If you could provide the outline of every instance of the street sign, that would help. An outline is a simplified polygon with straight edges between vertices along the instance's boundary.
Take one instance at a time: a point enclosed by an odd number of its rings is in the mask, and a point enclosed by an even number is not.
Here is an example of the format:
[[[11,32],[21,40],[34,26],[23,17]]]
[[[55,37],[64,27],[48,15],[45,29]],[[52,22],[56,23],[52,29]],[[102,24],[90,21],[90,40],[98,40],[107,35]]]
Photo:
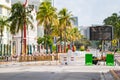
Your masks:
[[[111,41],[113,42],[112,43],[116,44],[117,42],[117,40],[115,39]]]
[[[118,40],[114,39],[112,41],[112,46],[117,46],[117,41]]]
[[[112,40],[113,36],[113,27],[111,26],[104,25],[102,26],[97,26],[91,27],[89,28],[90,32],[90,40]]]

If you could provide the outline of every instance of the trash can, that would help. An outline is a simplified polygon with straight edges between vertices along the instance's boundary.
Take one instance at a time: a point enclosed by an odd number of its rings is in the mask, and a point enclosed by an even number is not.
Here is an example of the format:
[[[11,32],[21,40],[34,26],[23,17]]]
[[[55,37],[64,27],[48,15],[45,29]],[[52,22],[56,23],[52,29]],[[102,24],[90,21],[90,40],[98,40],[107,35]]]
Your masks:
[[[112,54],[107,54],[106,61],[106,65],[109,66],[114,66],[114,55]]]
[[[86,54],[85,57],[85,64],[88,65],[92,65],[92,60],[93,62],[92,58],[92,54]]]

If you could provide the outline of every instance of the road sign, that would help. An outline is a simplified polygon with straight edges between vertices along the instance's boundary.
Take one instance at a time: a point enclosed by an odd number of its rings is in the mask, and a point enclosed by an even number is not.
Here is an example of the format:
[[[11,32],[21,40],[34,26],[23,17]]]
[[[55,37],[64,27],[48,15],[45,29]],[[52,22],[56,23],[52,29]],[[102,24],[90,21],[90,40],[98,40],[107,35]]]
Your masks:
[[[115,46],[117,46],[117,40],[115,39],[112,40],[112,45]]]
[[[113,42],[111,43],[117,43],[117,40],[115,39],[111,41]]]

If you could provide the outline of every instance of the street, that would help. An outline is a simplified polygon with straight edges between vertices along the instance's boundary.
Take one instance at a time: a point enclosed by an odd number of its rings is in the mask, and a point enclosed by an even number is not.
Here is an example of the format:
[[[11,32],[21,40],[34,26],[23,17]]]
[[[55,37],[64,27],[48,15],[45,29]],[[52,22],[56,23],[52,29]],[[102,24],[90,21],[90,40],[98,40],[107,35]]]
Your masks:
[[[25,66],[18,65],[20,66],[2,67],[0,69],[0,80],[114,80],[110,74],[107,74],[109,70],[114,69],[119,69],[119,67],[117,66],[95,66],[97,65],[89,66],[82,66],[76,65],[72,66],[68,65],[68,66],[63,65],[45,66],[38,66],[34,65],[28,66],[23,65]],[[106,79],[103,78],[107,77],[106,78]]]

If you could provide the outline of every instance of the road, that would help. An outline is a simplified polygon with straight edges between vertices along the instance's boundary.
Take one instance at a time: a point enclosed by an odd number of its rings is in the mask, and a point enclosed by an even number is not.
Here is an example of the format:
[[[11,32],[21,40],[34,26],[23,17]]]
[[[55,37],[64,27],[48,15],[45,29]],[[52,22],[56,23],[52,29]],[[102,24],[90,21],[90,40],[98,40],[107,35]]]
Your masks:
[[[82,57],[78,59],[77,60],[76,62],[71,64],[70,62],[68,65],[65,65],[57,64],[55,60],[54,62],[52,61],[48,61],[43,63],[43,61],[33,62],[21,62],[23,63],[15,62],[10,64],[0,65],[0,80],[114,80],[110,73],[109,74],[109,70],[119,70],[119,66],[118,65],[112,66],[107,66],[103,64],[105,63],[102,63],[99,65],[86,66],[85,63],[85,59],[82,55]]]
[[[6,67],[1,67],[0,70],[0,80],[113,80],[112,76],[110,75],[107,74],[109,70],[112,69],[117,69],[120,67],[114,66],[95,66],[97,65],[89,66],[83,66],[73,65],[75,66],[70,65],[66,66],[64,65],[48,66],[50,65],[46,66],[39,66],[34,65],[30,66],[25,65],[23,66],[19,66],[15,67],[17,66],[9,67],[10,66]],[[108,75],[102,75],[102,73],[104,73]],[[109,79],[104,79],[104,77],[106,77]]]

